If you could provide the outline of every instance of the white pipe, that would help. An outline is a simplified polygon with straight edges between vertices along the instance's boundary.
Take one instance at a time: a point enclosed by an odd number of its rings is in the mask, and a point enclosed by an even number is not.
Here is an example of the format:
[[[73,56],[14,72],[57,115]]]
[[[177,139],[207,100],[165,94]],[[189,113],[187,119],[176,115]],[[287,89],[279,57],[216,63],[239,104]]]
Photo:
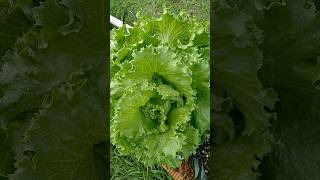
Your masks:
[[[110,23],[117,27],[118,28],[122,26],[123,26],[123,22],[120,20],[110,15]],[[125,24],[127,28],[133,28],[133,27],[127,24]]]

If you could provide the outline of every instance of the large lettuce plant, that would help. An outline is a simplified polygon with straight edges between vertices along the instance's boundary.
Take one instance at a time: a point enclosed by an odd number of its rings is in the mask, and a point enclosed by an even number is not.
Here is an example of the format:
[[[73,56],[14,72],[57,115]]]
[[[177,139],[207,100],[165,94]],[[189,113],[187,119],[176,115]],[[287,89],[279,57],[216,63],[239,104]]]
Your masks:
[[[159,18],[147,18],[141,17],[131,30],[124,27],[111,32],[111,122],[111,141],[122,155],[130,155],[147,166],[166,164],[177,168],[182,161],[194,153],[197,147],[208,133],[210,120],[209,95],[209,37],[206,24],[200,23],[182,14],[178,17],[166,12]]]

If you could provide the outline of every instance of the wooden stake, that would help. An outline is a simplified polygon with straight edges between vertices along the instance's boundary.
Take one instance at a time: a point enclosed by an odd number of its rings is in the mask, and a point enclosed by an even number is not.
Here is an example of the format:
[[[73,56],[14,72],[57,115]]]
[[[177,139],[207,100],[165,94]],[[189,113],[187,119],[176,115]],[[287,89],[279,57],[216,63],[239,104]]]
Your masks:
[[[174,180],[193,180],[194,178],[194,172],[191,164],[191,160],[189,159],[190,160],[186,161],[183,162],[178,170],[176,170],[171,167],[167,165],[161,165],[167,172],[168,174],[172,176]]]

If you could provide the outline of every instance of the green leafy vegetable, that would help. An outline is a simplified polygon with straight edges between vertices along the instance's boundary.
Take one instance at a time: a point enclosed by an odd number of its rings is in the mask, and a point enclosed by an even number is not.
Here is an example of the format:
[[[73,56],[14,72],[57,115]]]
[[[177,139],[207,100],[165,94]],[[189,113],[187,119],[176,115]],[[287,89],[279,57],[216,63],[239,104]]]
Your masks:
[[[148,166],[166,164],[177,168],[182,161],[194,153],[202,138],[208,135],[209,125],[209,71],[209,38],[205,25],[183,15],[175,16],[166,12],[159,18],[149,18],[139,17],[140,21],[135,24],[133,29],[120,28],[111,32],[111,108],[112,115],[111,130],[111,141],[122,155],[129,155]]]
[[[213,60],[214,64],[213,77],[214,89],[213,124],[216,144],[213,148],[212,171],[214,179],[238,180],[242,179],[289,180],[293,179],[306,180],[319,178],[319,137],[319,105],[320,100],[319,81],[320,77],[319,54],[319,14],[315,2],[311,0],[295,1],[269,0],[261,0],[249,1],[245,0],[237,1],[214,1],[213,6],[214,17],[213,38]]]
[[[320,159],[320,141],[319,137],[320,129],[320,93],[319,84],[320,76],[319,45],[320,32],[319,25],[320,23],[319,12],[316,8],[315,1],[295,1],[286,3],[286,6],[272,6],[267,15],[260,18],[267,23],[259,25],[265,30],[265,42],[262,47],[265,52],[263,75],[263,81],[266,86],[273,86],[278,93],[280,101],[277,106],[278,120],[274,125],[273,131],[276,136],[280,138],[283,146],[276,146],[274,152],[268,156],[262,166],[262,172],[269,175],[272,179],[279,180],[299,179],[304,180],[315,179],[319,179]],[[282,33],[275,33],[275,26]],[[285,49],[275,53],[276,49]]]
[[[106,139],[108,132],[106,117],[106,46],[107,32],[105,28],[106,22],[105,1],[99,1],[56,0],[36,1],[12,1],[2,0],[0,4],[0,23],[1,27],[0,34],[4,37],[0,44],[0,128],[0,179],[33,179],[106,179],[108,163]]]

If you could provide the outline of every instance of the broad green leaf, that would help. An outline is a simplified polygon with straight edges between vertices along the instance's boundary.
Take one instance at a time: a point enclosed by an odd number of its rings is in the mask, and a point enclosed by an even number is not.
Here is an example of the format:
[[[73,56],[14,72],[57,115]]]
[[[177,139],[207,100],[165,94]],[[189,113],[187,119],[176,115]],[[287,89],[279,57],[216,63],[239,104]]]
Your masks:
[[[33,16],[37,25],[42,27],[40,31],[40,34],[38,47],[41,49],[47,48],[48,46],[48,41],[58,36],[59,36],[59,31],[62,27],[67,25],[69,21],[73,20],[69,20],[69,13],[71,17],[72,18],[74,18],[72,13],[71,15],[70,11],[68,14],[68,9],[60,5],[58,1],[52,0],[46,0],[44,3],[39,6],[34,8],[33,11],[34,11]]]
[[[12,122],[5,128],[1,128],[0,133],[0,145],[1,143],[0,150],[0,179],[8,179],[9,174],[13,174],[16,169],[14,165],[17,159],[19,159],[27,149],[23,146],[23,140],[25,133],[29,128],[30,124],[28,120],[26,120],[26,114],[23,114],[19,116],[21,117],[17,117],[14,122]]]
[[[31,160],[26,156],[19,160],[17,165],[18,169],[14,174],[10,176],[10,179],[99,179],[103,179],[107,178],[106,172],[104,168],[99,168],[96,157],[95,146],[105,141],[107,132],[103,106],[99,102],[99,96],[95,96],[90,90],[88,83],[85,83],[82,88],[77,91],[71,90],[72,86],[61,87],[53,90],[51,97],[51,101],[50,105],[41,110],[38,116],[34,117],[34,125],[29,131],[27,135],[26,143],[30,145],[35,153]],[[109,164],[104,164],[105,168]]]
[[[139,84],[140,87],[135,87],[129,90],[128,93],[123,95],[116,106],[116,111],[112,121],[114,121],[111,127],[113,133],[118,133],[122,136],[131,137],[135,137],[144,135],[149,130],[155,127],[155,123],[150,118],[145,116],[141,110],[142,107],[146,105],[149,100],[155,95],[155,89],[151,85],[145,84]]]
[[[244,114],[246,126],[245,133],[250,134],[263,130],[269,126],[269,121],[275,118],[275,114],[266,111],[265,107],[272,109],[277,99],[276,95],[272,89],[263,89],[258,77],[258,70],[262,67],[263,53],[258,47],[259,42],[255,37],[257,28],[252,29],[246,28],[249,26],[251,17],[243,12],[234,11],[226,7],[222,7],[215,12],[214,40],[214,60],[213,81],[217,87],[227,92],[241,112]],[[245,43],[238,44],[238,40],[237,38],[246,36],[249,35],[249,38],[245,39]]]
[[[272,111],[277,100],[276,92],[271,88],[265,88],[259,80],[258,73],[262,67],[263,63],[264,52],[259,48],[263,40],[263,32],[254,22],[255,11],[251,12],[253,4],[246,1],[220,1],[214,5],[214,15],[213,40],[213,72],[212,76],[214,89],[213,123],[216,146],[212,149],[212,171],[213,179],[226,179],[230,180],[251,179],[256,179],[258,176],[257,169],[260,162],[255,156],[262,158],[271,151],[271,143],[272,137],[269,133],[270,123],[276,119],[276,114]]]
[[[192,102],[192,98],[193,92],[191,85],[192,82],[190,70],[184,65],[179,62],[179,57],[174,53],[167,48],[159,46],[160,47],[156,49],[148,48],[143,49],[139,52],[137,52],[133,55],[134,59],[132,62],[133,67],[135,70],[134,72],[129,74],[128,78],[136,80],[145,79],[150,80],[156,75],[158,75],[166,81],[170,82],[173,86],[181,91],[183,95],[185,95],[187,99],[187,103]],[[156,51],[156,53],[153,52]]]
[[[271,151],[270,143],[263,136],[259,135],[252,136],[241,136],[236,138],[232,141],[219,146],[214,148],[212,151],[213,158],[212,159],[212,171],[213,179],[226,180],[254,180],[258,177],[257,168],[260,163],[257,158],[261,158]]]
[[[214,122],[212,121],[214,132],[213,131],[214,136],[213,138],[216,144],[219,145],[225,142],[227,142],[233,139],[235,135],[235,129],[236,129],[232,118],[229,114],[231,111],[233,107],[232,106],[232,102],[230,98],[223,98],[218,95],[218,91],[214,91],[216,92],[213,96],[213,108],[212,106]]]
[[[1,142],[0,151],[0,178],[7,178],[9,174],[14,172],[14,168],[13,164],[14,160],[14,153],[11,148],[13,143],[9,133],[8,130],[0,129],[0,144]]]
[[[24,32],[28,30],[31,27],[32,23],[26,18],[21,10],[17,9],[14,11],[9,10],[10,6],[9,1],[5,0],[3,0],[0,4],[0,28],[1,26],[0,33],[1,40],[0,43],[0,55],[3,56],[7,50],[11,50],[18,38],[22,36]],[[0,66],[2,61],[0,57]]]
[[[210,96],[210,92],[206,89],[210,88],[209,81],[210,74],[209,63],[206,62],[206,60],[200,60],[200,61],[194,64],[192,68],[192,87],[196,90],[197,96],[197,98],[195,102],[196,103],[196,107],[193,115],[195,119],[194,119],[196,127],[199,129],[201,134],[209,130],[210,126],[210,107]]]

